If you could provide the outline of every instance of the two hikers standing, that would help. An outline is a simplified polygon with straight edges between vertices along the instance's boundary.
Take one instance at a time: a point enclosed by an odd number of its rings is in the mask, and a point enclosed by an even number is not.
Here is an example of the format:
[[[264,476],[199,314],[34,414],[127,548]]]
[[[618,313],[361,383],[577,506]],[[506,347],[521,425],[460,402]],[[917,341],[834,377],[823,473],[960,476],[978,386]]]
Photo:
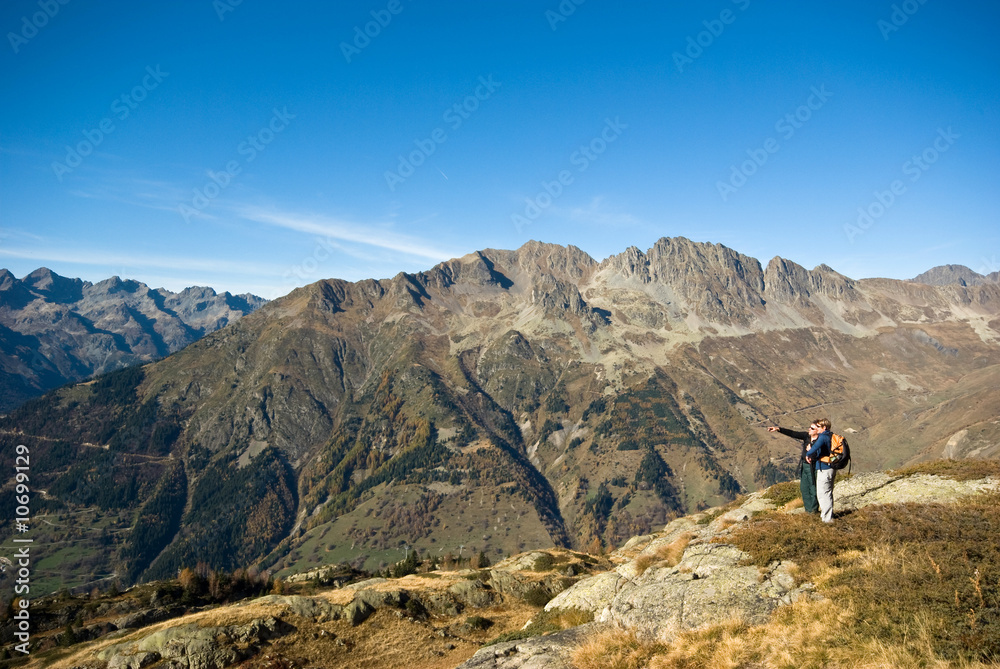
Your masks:
[[[833,520],[833,489],[836,472],[829,463],[831,444],[831,422],[824,418],[812,422],[807,432],[802,432],[774,426],[768,427],[769,432],[777,432],[801,441],[800,474],[800,489],[806,513],[819,513],[822,521],[828,523]]]

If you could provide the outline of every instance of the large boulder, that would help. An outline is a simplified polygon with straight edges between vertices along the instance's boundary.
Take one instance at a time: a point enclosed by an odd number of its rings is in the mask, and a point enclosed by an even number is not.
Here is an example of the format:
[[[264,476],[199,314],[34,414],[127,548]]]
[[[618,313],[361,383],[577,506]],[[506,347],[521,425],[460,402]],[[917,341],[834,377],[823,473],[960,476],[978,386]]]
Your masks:
[[[496,644],[480,650],[470,659],[456,669],[573,669],[569,659],[569,655],[576,646],[599,629],[598,625],[590,623],[549,635]]]
[[[256,655],[266,642],[293,632],[295,627],[277,618],[270,617],[251,621],[243,625],[202,627],[195,623],[160,630],[135,641],[130,641],[112,645],[96,654],[98,659],[108,662],[109,669],[138,669],[166,659],[168,666],[186,669],[220,669],[234,665]]]
[[[737,617],[753,624],[763,623],[778,605],[790,603],[811,590],[810,586],[796,587],[790,571],[791,563],[776,563],[763,570],[753,566],[739,566],[748,555],[733,546],[725,544],[703,543],[689,547],[679,565],[669,568],[651,568],[621,589],[600,619],[634,631],[640,637],[668,641],[680,631]]]

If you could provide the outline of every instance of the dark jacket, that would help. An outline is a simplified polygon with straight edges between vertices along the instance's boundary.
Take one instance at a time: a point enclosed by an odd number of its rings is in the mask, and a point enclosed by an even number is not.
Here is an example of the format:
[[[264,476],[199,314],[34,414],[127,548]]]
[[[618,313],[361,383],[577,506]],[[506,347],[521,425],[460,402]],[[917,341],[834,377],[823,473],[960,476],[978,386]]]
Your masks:
[[[831,469],[829,463],[823,461],[819,458],[830,457],[831,441],[832,431],[826,430],[819,434],[806,455],[811,458],[816,463],[817,469],[822,470]]]
[[[800,460],[804,462],[806,457],[806,455],[812,445],[810,441],[809,433],[806,431],[797,431],[779,427],[778,430],[779,433],[801,441],[801,451]]]

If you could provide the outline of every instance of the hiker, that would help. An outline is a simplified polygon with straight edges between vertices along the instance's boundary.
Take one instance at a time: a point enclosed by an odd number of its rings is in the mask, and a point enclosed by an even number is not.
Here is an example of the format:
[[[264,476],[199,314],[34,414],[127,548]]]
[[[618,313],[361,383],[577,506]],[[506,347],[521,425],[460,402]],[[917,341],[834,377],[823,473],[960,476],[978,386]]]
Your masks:
[[[816,491],[819,503],[821,519],[825,524],[833,521],[833,490],[836,471],[830,464],[832,428],[830,419],[823,418],[813,422],[810,429],[817,428],[812,446],[806,454],[806,459],[816,467]]]
[[[809,513],[819,513],[820,508],[817,496],[817,481],[816,466],[814,462],[810,462],[806,459],[806,455],[818,434],[817,425],[813,422],[807,432],[792,430],[776,426],[771,426],[767,428],[769,432],[778,432],[784,435],[801,441],[800,472],[800,489],[805,511]]]

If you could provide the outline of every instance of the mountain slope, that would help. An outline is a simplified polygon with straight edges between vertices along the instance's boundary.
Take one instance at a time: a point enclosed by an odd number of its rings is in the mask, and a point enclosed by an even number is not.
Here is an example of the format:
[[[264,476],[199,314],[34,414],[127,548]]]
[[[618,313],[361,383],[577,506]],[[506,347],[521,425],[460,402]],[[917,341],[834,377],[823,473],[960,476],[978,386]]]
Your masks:
[[[769,421],[798,426],[825,414],[851,436],[856,470],[872,470],[938,455],[989,457],[997,452],[1000,393],[1000,285],[938,287],[883,279],[854,281],[823,265],[810,271],[778,257],[766,266],[725,246],[664,238],[646,252],[631,248],[598,264],[579,249],[531,242],[515,251],[483,250],[416,274],[350,283],[332,279],[301,288],[159,362],[51,393],[13,413],[0,424],[0,440],[29,444],[46,465],[35,473],[51,497],[45,502],[119,538],[116,550],[87,552],[105,572],[132,579],[163,577],[200,561],[225,570],[255,564],[289,571],[335,561],[381,569],[415,547],[424,552],[485,552],[492,560],[528,546],[560,545],[597,551],[688,513],[792,476],[798,446],[762,430]]]
[[[46,596],[32,601],[32,652],[27,667],[142,666],[160,661],[197,666],[360,666],[376,668],[608,667],[618,659],[630,666],[769,666],[781,662],[804,666],[981,666],[1000,651],[996,606],[1000,601],[996,533],[1000,529],[998,461],[937,461],[904,471],[867,473],[836,482],[837,518],[831,526],[803,513],[796,483],[779,484],[724,506],[680,518],[650,534],[635,537],[604,558],[550,547],[516,555],[491,566],[457,570],[453,559],[437,564],[403,561],[420,573],[390,578],[369,578],[343,569],[319,569],[297,574],[275,588],[284,594],[260,594],[260,575],[240,574],[230,581],[210,573],[207,581],[190,570],[178,580],[162,581],[102,597]],[[0,634],[9,636],[15,621],[6,620]]]
[[[254,295],[216,294],[211,288],[191,287],[176,294],[161,288],[154,291],[144,284],[113,277],[97,284],[63,277],[46,268],[40,268],[19,280],[6,269],[0,269],[0,398],[0,413],[46,391],[66,383],[165,356],[251,312],[265,302]]]

